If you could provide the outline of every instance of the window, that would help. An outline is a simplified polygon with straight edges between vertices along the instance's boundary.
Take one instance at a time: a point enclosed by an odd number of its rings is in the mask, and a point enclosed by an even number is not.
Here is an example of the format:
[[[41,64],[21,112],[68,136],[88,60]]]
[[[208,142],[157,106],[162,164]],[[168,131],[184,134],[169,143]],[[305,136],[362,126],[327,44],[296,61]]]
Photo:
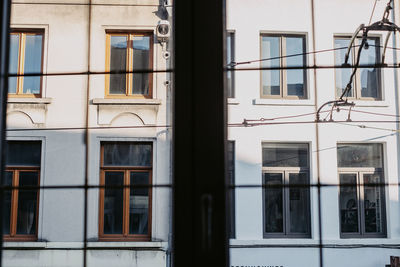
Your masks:
[[[235,62],[235,34],[236,33],[228,31],[230,32],[227,32],[226,56],[227,64],[229,69],[233,69],[232,63]],[[235,78],[235,72],[233,71],[228,71],[226,72],[227,78],[227,97],[229,98],[233,98],[235,97],[234,86],[235,81],[234,76]]]
[[[380,68],[362,68],[357,71],[352,84],[352,88],[348,95],[349,98],[362,99],[379,100],[382,98],[381,93],[381,75]],[[369,37],[367,40],[368,46],[368,50],[365,45],[361,53],[360,62],[361,65],[368,65],[379,64],[380,60],[380,42],[379,38],[375,38]],[[335,71],[336,97],[340,97],[350,80],[350,77],[353,70],[349,68],[337,68]],[[354,46],[351,50],[348,63],[354,65],[356,61],[356,57],[358,53],[359,46],[361,43],[361,38],[357,38],[355,41]],[[335,51],[335,65],[341,65],[344,63],[345,55],[348,49],[340,49]],[[335,37],[335,48],[348,47],[350,41],[350,37]]]
[[[100,192],[100,228],[99,226],[100,239],[107,240],[129,239],[134,240],[149,240],[151,231],[151,188],[150,188],[152,177],[152,143],[124,142],[106,142],[101,144],[101,174],[100,183],[105,187]]]
[[[106,75],[106,96],[111,97],[124,97],[147,98],[152,98],[152,73],[131,73],[135,71],[139,71],[152,70],[153,66],[153,33],[137,32],[134,33],[107,33],[107,40],[106,71],[117,72],[127,72],[129,73],[112,74]]]
[[[261,68],[286,67],[301,67],[306,66],[306,57],[304,53],[306,52],[306,43],[305,36],[299,35],[281,35],[261,34]],[[306,69],[291,69],[287,70],[261,70],[261,97],[272,98],[292,98],[296,99],[303,98],[307,98],[307,73]]]
[[[5,191],[4,206],[3,231],[5,240],[19,240],[23,241],[36,240],[37,236],[38,209],[39,193],[38,189],[23,189],[24,186],[39,186],[39,180],[41,156],[41,143],[36,141],[7,141],[6,168],[4,186],[23,187],[20,189]]]
[[[309,153],[308,144],[297,144],[293,143],[287,144],[267,143],[263,145],[263,184],[264,188],[263,192],[264,218],[264,238],[273,237],[310,237],[310,213],[309,180]]]
[[[16,74],[20,75],[34,73],[42,73],[43,35],[43,31],[15,31],[17,30],[11,32],[10,39],[10,45],[9,70],[10,74]],[[40,97],[41,95],[42,80],[41,76],[19,76],[17,77],[9,77],[9,85],[8,92],[10,97]]]
[[[228,141],[227,145],[227,149],[228,157],[227,155],[228,163],[228,173],[229,185],[230,185],[228,197],[229,201],[230,214],[230,220],[229,237],[231,238],[235,238],[235,189],[232,187],[235,186],[235,141]]]
[[[338,144],[338,159],[340,190],[340,200],[339,198],[341,235],[343,237],[385,237],[386,233],[385,198],[385,193],[384,186],[378,186],[384,183],[383,171],[382,144]]]

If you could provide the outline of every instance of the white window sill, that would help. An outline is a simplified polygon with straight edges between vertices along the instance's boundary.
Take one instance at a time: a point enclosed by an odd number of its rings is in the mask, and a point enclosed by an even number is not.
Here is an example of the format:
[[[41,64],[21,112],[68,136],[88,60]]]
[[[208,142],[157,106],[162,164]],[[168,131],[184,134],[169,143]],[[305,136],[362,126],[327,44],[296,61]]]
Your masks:
[[[101,98],[96,98],[91,101],[95,105],[161,105],[161,100],[159,99],[123,99],[119,98],[117,99],[109,98],[111,99]]]
[[[239,100],[236,98],[228,98],[227,100],[227,104],[230,105],[236,105],[240,104]]]
[[[263,99],[257,98],[259,99],[253,99],[253,105],[259,105],[278,106],[314,106],[314,101],[310,99],[299,100],[295,99],[291,100],[292,99]]]
[[[9,98],[7,99],[7,103],[12,104],[49,104],[52,102],[52,98],[24,98],[20,97],[22,98]]]
[[[55,248],[60,249],[83,249],[83,242],[4,242],[2,247],[9,249],[24,249],[28,248],[35,249],[48,249],[46,248],[53,249]],[[146,249],[163,249],[167,248],[168,244],[167,242],[155,241],[157,242],[87,242],[87,247],[100,249],[101,248],[109,249],[116,248],[123,248]]]
[[[276,239],[270,238],[272,239],[250,240],[246,240],[230,239],[229,244],[231,248],[240,248],[247,247],[245,248],[260,247],[283,246],[288,246],[292,245],[296,246],[300,245],[309,246],[318,246],[320,241],[315,239],[309,238],[284,238]],[[400,239],[378,238],[347,238],[349,239],[324,240],[324,245],[332,246],[333,247],[337,246],[356,245],[371,245],[394,246],[398,246]]]

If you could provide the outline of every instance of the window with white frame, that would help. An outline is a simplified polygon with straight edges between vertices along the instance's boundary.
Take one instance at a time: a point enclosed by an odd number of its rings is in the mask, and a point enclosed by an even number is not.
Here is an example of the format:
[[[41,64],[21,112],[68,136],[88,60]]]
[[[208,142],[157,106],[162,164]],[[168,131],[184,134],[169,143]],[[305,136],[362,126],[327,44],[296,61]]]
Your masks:
[[[284,98],[301,99],[307,98],[307,71],[305,68],[301,69],[302,67],[306,66],[306,40],[305,35],[283,34],[261,34],[261,68],[299,67],[300,69],[287,69],[265,70],[261,70],[261,97],[266,98]]]
[[[340,229],[342,237],[386,237],[385,194],[383,168],[383,152],[382,144],[374,143],[370,144],[338,144],[337,150],[338,158],[338,167],[340,187],[339,207],[340,211]]]
[[[264,143],[262,152],[263,156],[263,196],[264,226],[264,238],[273,237],[310,237],[310,197],[309,182],[310,178],[309,163],[309,146],[305,143]]]

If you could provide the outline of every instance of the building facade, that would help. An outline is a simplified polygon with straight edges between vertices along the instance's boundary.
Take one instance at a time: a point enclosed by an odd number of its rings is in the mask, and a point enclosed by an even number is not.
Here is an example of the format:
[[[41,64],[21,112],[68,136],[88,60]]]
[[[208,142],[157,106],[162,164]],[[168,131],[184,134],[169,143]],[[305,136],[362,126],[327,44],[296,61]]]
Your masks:
[[[167,9],[160,1],[97,1],[86,1],[13,1],[11,17],[10,58],[10,72],[21,76],[10,77],[7,111],[7,124],[8,154],[6,184],[12,186],[41,186],[40,190],[15,190],[6,193],[3,265],[8,266],[82,266],[83,260],[85,221],[87,225],[87,262],[89,266],[167,266],[169,259],[171,196],[170,187],[156,187],[171,184],[170,159],[170,74],[164,71],[158,72],[145,70],[167,70],[170,64],[165,54],[167,44],[158,42],[155,30],[159,21],[171,19]],[[85,199],[87,200],[87,221],[84,215]],[[34,76],[42,72],[44,76]],[[84,185],[90,186],[86,192]]]
[[[332,67],[342,65],[352,35],[361,23],[368,24],[375,1],[327,1],[323,0],[275,1],[248,1],[228,0],[227,6],[228,54],[228,67],[235,66],[234,76],[228,74],[228,84],[234,84],[228,103],[228,139],[234,142],[235,174],[234,213],[235,230],[230,241],[231,266],[320,266],[321,254],[324,266],[384,266],[390,262],[390,256],[399,256],[400,233],[399,192],[399,144],[397,123],[381,121],[395,121],[399,114],[398,68],[360,68],[356,72],[351,91],[347,96],[348,102],[355,102],[355,107],[343,106],[332,110],[332,105],[327,105],[320,113],[321,123],[315,123],[317,110],[326,102],[339,99],[350,78],[351,69]],[[368,48],[361,51],[360,64],[373,65],[381,62],[386,32],[368,32]],[[379,21],[384,13],[387,1],[377,1],[371,22]],[[354,64],[362,40],[360,34],[350,52],[349,64]],[[398,53],[389,48],[386,52],[386,63],[398,65]],[[394,1],[394,9],[388,18],[398,24],[399,2]],[[399,39],[391,35],[388,47],[398,47]],[[306,66],[320,66],[316,68],[301,68]],[[245,120],[243,127],[236,127]]]

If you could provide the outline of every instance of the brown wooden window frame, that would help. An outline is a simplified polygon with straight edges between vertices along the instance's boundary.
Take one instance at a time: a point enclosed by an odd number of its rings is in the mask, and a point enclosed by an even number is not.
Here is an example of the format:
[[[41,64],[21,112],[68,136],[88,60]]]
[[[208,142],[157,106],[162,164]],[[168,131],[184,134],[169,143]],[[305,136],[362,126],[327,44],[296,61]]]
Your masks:
[[[36,220],[35,235],[17,234],[17,227],[18,205],[18,199],[19,189],[12,189],[11,198],[11,204],[10,227],[10,235],[3,235],[4,241],[37,241],[38,232],[39,202],[39,198],[40,194],[38,189],[37,191],[36,214]],[[38,187],[40,184],[40,167],[30,166],[6,166],[6,172],[13,172],[12,185],[14,187],[19,187],[19,174],[22,172],[38,172]]]
[[[42,35],[42,46],[41,67],[40,72],[43,73],[44,49],[44,30],[40,29],[11,29],[10,35],[20,35],[19,41],[18,56],[18,70],[17,75],[24,75],[24,70],[25,50],[26,44],[25,46],[26,35]],[[16,93],[8,93],[8,97],[14,97],[37,98],[41,98],[43,89],[43,77],[41,74],[40,79],[40,93],[36,94],[29,94],[23,93],[23,84],[24,76],[18,76],[17,79]]]
[[[126,68],[127,73],[126,76],[126,91],[125,95],[121,94],[110,94],[110,74],[105,74],[105,96],[108,98],[131,98],[148,99],[153,97],[153,72],[149,72],[149,91],[147,95],[141,94],[133,94],[133,73],[128,73],[133,71],[133,62],[132,58],[133,50],[132,43],[133,37],[147,36],[150,37],[149,64],[150,69],[153,70],[153,62],[154,44],[153,31],[143,31],[137,30],[135,31],[106,31],[106,64],[105,68],[106,72],[110,72],[111,46],[111,36],[126,36],[128,45],[127,45]]]
[[[129,207],[130,199],[129,201],[130,193],[130,172],[147,172],[149,175],[149,185],[152,186],[152,169],[153,163],[152,159],[149,167],[137,166],[104,166],[104,143],[101,143],[100,168],[100,187],[99,210],[99,240],[102,241],[151,241],[152,223],[152,189],[150,186],[149,189],[148,228],[148,232],[146,235],[138,234],[129,234]],[[122,234],[104,234],[104,209],[105,187],[105,172],[124,172],[123,199],[123,219]],[[148,142],[136,142],[139,143],[150,143]],[[126,143],[132,143],[131,141]]]

